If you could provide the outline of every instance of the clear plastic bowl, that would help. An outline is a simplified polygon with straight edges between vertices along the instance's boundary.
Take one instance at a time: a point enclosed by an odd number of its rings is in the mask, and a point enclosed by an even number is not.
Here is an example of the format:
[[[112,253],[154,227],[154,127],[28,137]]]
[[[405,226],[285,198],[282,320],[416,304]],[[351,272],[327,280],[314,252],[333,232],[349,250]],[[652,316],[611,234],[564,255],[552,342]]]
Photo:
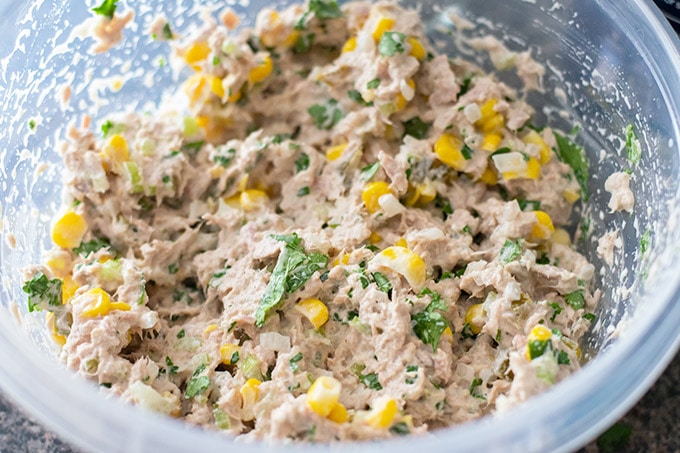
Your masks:
[[[626,412],[649,389],[680,345],[680,227],[680,191],[680,52],[677,38],[651,3],[644,0],[562,0],[558,3],[540,0],[459,0],[451,3],[459,14],[471,20],[485,17],[469,35],[491,34],[500,38],[513,50],[531,49],[536,59],[547,64],[544,95],[532,94],[528,100],[539,109],[537,124],[547,123],[567,131],[578,124],[591,161],[590,200],[591,238],[580,242],[579,247],[602,271],[598,275],[602,295],[597,324],[582,343],[586,363],[582,371],[543,394],[505,413],[424,436],[342,446],[347,450],[439,451],[453,447],[458,451],[568,451],[585,444]],[[102,396],[93,385],[71,375],[58,362],[40,316],[27,316],[19,269],[38,260],[49,244],[48,227],[60,201],[59,141],[66,125],[93,111],[95,125],[110,111],[137,108],[159,100],[162,92],[178,85],[169,68],[159,68],[158,59],[167,53],[167,46],[149,41],[147,26],[156,13],[163,12],[179,32],[198,17],[181,13],[194,2],[167,1],[127,2],[136,10],[135,25],[126,29],[124,43],[109,53],[93,56],[86,53],[90,40],[68,41],[72,32],[89,14],[84,2],[0,1],[0,138],[2,206],[0,352],[0,384],[4,392],[50,427],[85,450],[105,452],[266,450],[262,444],[237,444],[215,433],[205,432]],[[607,213],[608,196],[602,188],[609,173],[628,168],[622,139],[626,125],[633,124],[643,146],[643,159],[633,170],[632,183],[637,203],[633,215]],[[420,2],[433,42],[443,42],[447,51],[476,59],[489,70],[489,62],[457,41],[443,4]],[[597,238],[612,228],[621,228],[625,254],[612,269],[605,267],[595,252]],[[117,93],[88,81],[117,74],[127,79],[123,89]],[[254,12],[270,2],[232,2],[232,7],[252,22]],[[59,105],[64,82],[73,86],[68,109]],[[644,231],[650,231],[652,249],[641,254],[640,241]],[[294,446],[296,451],[333,449],[324,445]],[[501,74],[508,83],[516,83],[511,74]],[[98,97],[96,108],[89,102]],[[127,65],[112,57],[123,57]]]

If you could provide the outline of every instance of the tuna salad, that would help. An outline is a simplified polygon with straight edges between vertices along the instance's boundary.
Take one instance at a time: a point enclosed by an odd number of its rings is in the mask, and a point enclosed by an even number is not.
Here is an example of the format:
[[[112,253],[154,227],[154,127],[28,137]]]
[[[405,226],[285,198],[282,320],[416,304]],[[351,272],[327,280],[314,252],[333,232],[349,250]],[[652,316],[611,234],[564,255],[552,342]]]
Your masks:
[[[337,3],[333,0],[314,0],[279,11],[262,9],[252,29],[234,27],[239,20],[229,11],[221,24],[209,21],[191,36],[180,40],[167,23],[156,26],[192,73],[176,96],[151,113],[114,113],[99,127],[70,127],[64,151],[64,203],[52,226],[53,247],[42,263],[25,271],[29,311],[46,311],[48,328],[66,366],[121,399],[202,427],[245,439],[327,441],[362,440],[421,433],[503,411],[551,387],[579,369],[579,340],[592,323],[599,292],[592,290],[593,266],[575,249],[566,228],[574,205],[583,196],[583,174],[573,170],[575,144],[568,136],[532,122],[534,110],[519,92],[470,63],[434,52],[417,12],[389,3]],[[538,89],[543,70],[528,53],[497,56],[512,61],[531,89]]]

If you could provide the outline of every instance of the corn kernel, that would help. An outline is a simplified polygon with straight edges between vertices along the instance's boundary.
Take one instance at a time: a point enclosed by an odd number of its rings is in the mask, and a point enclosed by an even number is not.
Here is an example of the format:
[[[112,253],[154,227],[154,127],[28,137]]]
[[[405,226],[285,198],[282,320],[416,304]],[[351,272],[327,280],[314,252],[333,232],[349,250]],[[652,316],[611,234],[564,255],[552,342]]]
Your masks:
[[[561,228],[557,228],[554,232],[551,237],[551,241],[554,243],[561,244],[567,246],[571,246],[571,238],[569,233],[565,229]]]
[[[124,302],[111,302],[110,305],[110,311],[113,310],[126,311],[130,311],[131,308],[130,305]]]
[[[543,211],[534,211],[534,215],[536,216],[536,221],[533,226],[530,234],[529,239],[535,242],[544,241],[550,239],[555,230],[551,219],[549,215]]]
[[[416,289],[420,288],[424,284],[426,277],[426,265],[421,257],[407,248],[395,245],[387,248],[379,253],[373,258],[373,262],[380,266],[386,267],[399,274],[405,277],[411,286]]]
[[[306,299],[299,302],[295,305],[295,309],[309,320],[312,325],[317,329],[324,325],[328,320],[328,308],[323,302],[318,299],[310,298],[311,299]]]
[[[105,160],[104,165],[105,171],[110,169],[115,173],[120,174],[123,169],[123,164],[130,159],[129,149],[126,141],[120,134],[114,134],[111,138],[108,145],[105,146],[102,153],[102,156]],[[107,166],[111,163],[111,167]]]
[[[480,119],[475,123],[480,124],[486,121],[496,114],[495,107],[497,103],[497,99],[490,99],[484,103],[480,108],[480,112],[481,114]]]
[[[203,91],[206,81],[205,76],[199,73],[192,76],[183,83],[183,89],[191,105],[195,104],[199,99]]]
[[[395,22],[395,20],[391,18],[385,17],[381,17],[377,22],[373,32],[373,37],[375,42],[379,42],[385,32],[391,30]]]
[[[437,195],[437,191],[433,183],[429,181],[426,181],[418,186],[419,196],[417,203],[418,206],[425,206],[431,202],[435,199]]]
[[[86,317],[92,317],[92,318],[106,315],[110,312],[111,306],[111,299],[109,294],[101,288],[95,288],[88,290],[82,297],[88,298],[88,301],[80,315]]]
[[[71,265],[67,263],[66,259],[58,253],[56,254],[52,254],[45,262],[45,264],[52,272],[57,278],[64,278],[70,275],[71,269]]]
[[[515,179],[532,179],[536,180],[540,177],[541,171],[540,163],[533,157],[529,157],[529,158],[524,169],[520,171],[510,171],[502,172],[502,178],[507,181]]]
[[[298,40],[300,36],[300,33],[296,31],[292,31],[286,38],[283,43],[283,47],[289,48],[293,47]]]
[[[408,101],[401,92],[397,95],[397,99],[395,104],[396,106],[397,111],[401,111],[402,110],[407,106],[408,102]],[[412,79],[408,79],[406,84],[414,90],[415,90],[415,83]]]
[[[379,233],[375,232],[372,232],[369,238],[369,242],[372,244],[376,244],[382,241],[383,238],[382,237]]]
[[[198,63],[206,59],[210,52],[210,47],[205,43],[197,43],[193,45],[186,51],[184,56],[185,60],[189,66],[198,71],[201,69]]]
[[[74,282],[70,276],[66,276],[63,280],[62,287],[62,303],[64,304],[68,303],[70,299],[74,296],[76,292],[79,287],[77,283]]]
[[[505,120],[502,114],[495,112],[495,107],[497,103],[497,99],[490,99],[480,107],[481,118],[474,123],[485,133],[490,133],[503,128],[505,124]]]
[[[402,237],[397,240],[394,245],[400,247],[402,247],[407,248],[408,246],[406,239]]]
[[[480,177],[480,181],[488,185],[496,185],[498,182],[498,178],[496,173],[492,167],[488,166],[487,167]]]
[[[213,323],[214,324],[207,325],[203,332],[204,337],[205,336],[216,330],[218,327],[218,325]]]
[[[70,249],[79,246],[88,228],[87,222],[85,220],[82,216],[72,211],[68,211],[60,218],[55,222],[51,233],[52,241],[59,247]]]
[[[379,397],[373,403],[370,412],[365,420],[367,424],[375,428],[384,429],[389,428],[392,424],[398,412],[398,407],[396,402],[394,399],[387,397]]]
[[[271,57],[267,54],[260,63],[254,68],[250,72],[248,76],[248,81],[251,86],[263,81],[265,79],[272,73],[273,69],[273,65]]]
[[[218,98],[222,99],[225,95],[225,91],[222,83],[222,79],[215,76],[207,76],[209,81],[211,90]]]
[[[580,194],[576,191],[568,189],[565,189],[562,194],[566,201],[567,200],[571,205],[580,199]]]
[[[419,60],[423,60],[426,56],[426,52],[425,49],[418,39],[414,37],[409,37],[407,40],[411,47],[410,55],[414,57]]]
[[[335,378],[328,376],[321,376],[313,382],[306,395],[307,403],[314,412],[324,417],[328,417],[339,402],[339,398],[341,390],[341,383]]]
[[[254,419],[253,407],[259,396],[259,388],[261,381],[255,378],[249,378],[239,391],[242,399],[242,418],[245,422]]]
[[[346,53],[351,52],[355,50],[357,46],[357,40],[356,36],[351,36],[345,43],[342,48],[342,53]]]
[[[266,192],[258,189],[249,189],[241,192],[239,199],[241,207],[244,211],[252,211],[259,210],[263,208],[267,205],[269,198]]]
[[[434,146],[434,151],[435,153],[441,161],[450,167],[458,171],[463,171],[466,165],[466,161],[461,151],[464,143],[457,137],[450,134],[444,133],[436,142]]]
[[[452,341],[453,339],[453,333],[450,327],[447,326],[443,332],[442,335],[442,339],[444,339],[448,341]]]
[[[237,345],[233,344],[224,344],[220,349],[221,359],[223,364],[228,365],[232,365],[236,362],[232,362],[232,359],[235,359],[234,353],[240,353],[241,347]]]
[[[503,136],[498,132],[492,132],[485,135],[481,145],[481,149],[491,152],[493,152],[497,150],[503,138]]]
[[[333,408],[327,417],[330,420],[336,423],[345,423],[348,419],[348,414],[347,410],[343,404],[338,402]]]
[[[549,148],[541,136],[534,130],[530,130],[522,139],[523,142],[527,144],[534,144],[539,146],[540,152],[540,163],[543,165],[550,161],[551,157],[551,152]]]
[[[345,144],[341,144],[337,145],[327,148],[326,153],[326,159],[329,161],[334,161],[340,158],[342,155],[347,146],[346,142]]]
[[[468,308],[465,317],[465,322],[469,325],[472,332],[476,335],[480,333],[484,324],[483,323],[475,322],[475,320],[479,321],[479,320],[484,318],[484,311],[483,304],[475,304]]]
[[[529,342],[534,341],[546,341],[552,339],[552,331],[544,325],[539,324],[533,327],[529,334],[527,339]]]
[[[66,342],[66,337],[60,334],[59,334],[53,312],[49,312],[46,316],[46,323],[48,328],[50,332],[51,339],[58,345],[63,347]]]
[[[362,199],[369,213],[374,213],[380,209],[379,200],[381,196],[392,193],[387,182],[381,181],[367,183],[362,192]]]

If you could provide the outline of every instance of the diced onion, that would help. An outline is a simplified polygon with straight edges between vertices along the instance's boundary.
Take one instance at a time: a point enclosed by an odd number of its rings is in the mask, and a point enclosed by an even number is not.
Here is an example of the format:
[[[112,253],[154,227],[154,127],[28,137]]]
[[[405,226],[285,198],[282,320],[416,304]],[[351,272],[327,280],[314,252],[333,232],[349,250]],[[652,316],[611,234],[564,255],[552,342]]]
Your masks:
[[[464,107],[463,113],[466,118],[470,123],[474,123],[481,119],[481,112],[478,105],[475,103],[471,103]]]
[[[509,152],[511,153],[500,154],[494,155],[492,158],[496,167],[501,173],[512,172],[522,172],[526,170],[527,166],[527,162],[522,154],[518,152]]]
[[[149,312],[143,313],[140,317],[140,324],[143,329],[151,329],[156,325],[158,321],[158,317],[157,313],[152,311],[147,311]]]
[[[291,348],[290,337],[282,335],[276,332],[265,332],[260,335],[260,346],[265,349],[274,351],[283,352],[289,352]]]
[[[404,207],[394,195],[390,193],[391,194],[386,194],[379,197],[378,202],[380,206],[384,211],[385,217],[389,218],[404,212],[406,208]]]
[[[407,101],[409,101],[413,99],[415,95],[415,89],[409,85],[407,81],[403,79],[400,83],[400,89],[401,93]]]

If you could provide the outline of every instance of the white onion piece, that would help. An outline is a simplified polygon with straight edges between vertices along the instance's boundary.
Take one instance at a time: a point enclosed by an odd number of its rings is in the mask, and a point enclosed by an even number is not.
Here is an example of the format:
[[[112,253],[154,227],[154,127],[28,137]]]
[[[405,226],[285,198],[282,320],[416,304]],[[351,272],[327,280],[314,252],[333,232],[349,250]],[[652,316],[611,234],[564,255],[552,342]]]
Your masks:
[[[406,208],[405,208],[393,194],[389,193],[390,194],[385,194],[379,197],[378,202],[380,206],[384,211],[386,217],[389,218],[404,212]]]
[[[276,332],[267,332],[260,335],[260,346],[264,349],[281,352],[289,352],[291,348],[290,337],[282,335]]]
[[[511,153],[500,154],[494,155],[492,158],[496,167],[501,173],[510,172],[524,172],[527,168],[527,162],[522,154],[518,152],[509,152]]]
[[[466,118],[470,123],[474,123],[481,119],[481,112],[478,105],[475,103],[471,103],[464,107],[463,113]]]

